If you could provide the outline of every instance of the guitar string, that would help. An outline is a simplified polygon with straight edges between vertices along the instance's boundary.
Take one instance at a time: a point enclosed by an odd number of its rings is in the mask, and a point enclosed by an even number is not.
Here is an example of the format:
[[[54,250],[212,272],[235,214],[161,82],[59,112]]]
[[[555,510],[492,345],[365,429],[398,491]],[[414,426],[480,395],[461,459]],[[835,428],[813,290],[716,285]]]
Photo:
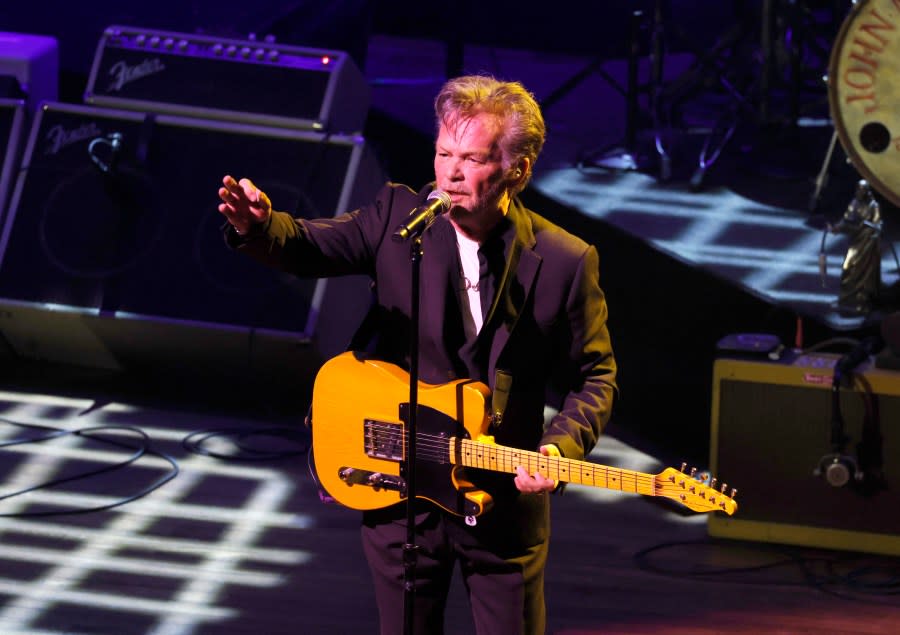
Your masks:
[[[462,443],[468,442],[484,450],[488,461],[491,454],[499,455],[500,462],[504,459],[511,463],[510,459],[520,454],[524,460],[522,464],[549,459],[548,463],[557,462],[564,465],[571,465],[571,460],[564,457],[549,457],[530,451],[491,445],[467,439],[456,437]],[[420,456],[441,462],[449,451],[450,439],[425,433],[417,433],[417,449],[425,449],[426,453],[418,452]],[[651,476],[644,475],[640,473],[607,466],[592,465],[588,468],[593,474],[593,482],[597,481],[595,472],[601,472],[607,474],[605,481],[609,482],[609,474],[613,474],[612,481],[616,480],[616,473],[620,482],[650,485],[656,480]],[[407,436],[406,432],[384,427],[379,427],[380,439],[387,437],[393,446],[401,439],[405,441]],[[588,472],[580,468],[575,472],[571,468],[558,470],[558,475],[565,472],[570,475],[579,474],[583,476]]]
[[[490,454],[495,454],[503,465],[512,463],[523,464],[536,462],[540,463],[544,459],[549,459],[548,464],[555,461],[564,465],[571,464],[571,460],[561,457],[546,457],[530,451],[515,449],[507,449],[502,446],[494,446],[467,439],[459,439],[463,443],[468,442],[483,449],[485,456],[481,462],[490,461]],[[596,472],[604,473],[607,477],[599,479],[607,483],[611,480],[626,484],[634,482],[636,486],[640,484],[648,485],[653,483],[654,479],[636,472],[605,466],[593,466],[589,468],[593,481],[597,483]],[[441,461],[449,450],[449,440],[441,437],[419,433],[417,438],[421,441],[431,437],[439,441],[429,447],[416,445],[437,451],[436,455],[431,453],[431,458]],[[557,469],[557,476],[567,473],[571,475],[580,474],[584,477],[588,472],[581,470],[564,469]],[[403,432],[391,431],[395,441],[408,436]],[[526,460],[520,462],[510,461],[519,455]],[[473,460],[477,461],[478,457],[473,455]],[[476,462],[472,467],[479,467]]]
[[[608,489],[610,480],[615,481],[618,473],[619,488],[614,488],[625,491],[624,486],[633,483],[635,490],[641,485],[652,490],[677,494],[684,493],[684,485],[674,482],[663,481],[660,485],[656,483],[657,479],[653,475],[601,465],[591,465],[588,469],[590,473],[590,480],[595,486],[598,481],[595,473],[599,472],[606,476],[599,479]],[[417,449],[426,451],[416,453],[420,456],[438,463],[445,462],[450,445],[450,438],[424,433],[417,433]],[[492,445],[460,437],[453,437],[462,443],[468,443],[485,450],[485,454],[499,454],[501,459],[509,459],[520,453],[527,460],[540,462],[542,458],[555,459],[560,463],[571,463],[571,459],[563,457],[546,457],[531,451]],[[378,426],[380,440],[385,438],[393,444],[401,440],[406,441],[406,430],[394,430],[395,423],[388,426]],[[708,486],[700,481],[693,479],[691,485],[713,493],[717,498],[730,499],[725,493]],[[572,476],[577,473],[582,475],[581,482],[570,478],[568,482],[587,483],[584,477],[589,472],[581,468],[574,472],[571,468],[563,471]],[[682,473],[686,479],[691,479],[690,475]],[[713,505],[718,505],[713,501],[707,501]],[[479,467],[476,463],[470,467]],[[609,474],[614,474],[611,480]]]

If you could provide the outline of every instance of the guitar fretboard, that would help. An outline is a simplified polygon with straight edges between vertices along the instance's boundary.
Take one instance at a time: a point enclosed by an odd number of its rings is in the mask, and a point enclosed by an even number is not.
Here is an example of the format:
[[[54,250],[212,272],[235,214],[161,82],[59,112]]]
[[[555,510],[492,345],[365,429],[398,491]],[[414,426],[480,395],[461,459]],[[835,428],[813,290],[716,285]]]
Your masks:
[[[463,466],[515,474],[517,466],[522,466],[530,473],[539,472],[547,478],[562,482],[573,483],[646,495],[656,495],[654,475],[559,457],[547,456],[540,453],[465,439],[455,438],[451,441],[449,449],[451,462]]]

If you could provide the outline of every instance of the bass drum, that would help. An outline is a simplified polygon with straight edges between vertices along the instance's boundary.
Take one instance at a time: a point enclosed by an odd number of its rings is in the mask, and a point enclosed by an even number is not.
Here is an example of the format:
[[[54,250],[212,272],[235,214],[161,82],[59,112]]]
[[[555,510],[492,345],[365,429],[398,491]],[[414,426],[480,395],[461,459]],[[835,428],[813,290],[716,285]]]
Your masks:
[[[894,204],[900,206],[900,0],[862,0],[854,5],[842,24],[830,56],[828,90],[830,114],[842,145],[859,173],[881,194]]]

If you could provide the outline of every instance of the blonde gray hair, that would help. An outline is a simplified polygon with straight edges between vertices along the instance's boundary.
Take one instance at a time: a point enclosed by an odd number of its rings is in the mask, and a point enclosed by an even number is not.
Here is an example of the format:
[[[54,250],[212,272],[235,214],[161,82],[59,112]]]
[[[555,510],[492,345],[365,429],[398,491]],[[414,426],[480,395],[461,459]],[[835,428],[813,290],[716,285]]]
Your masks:
[[[437,127],[457,121],[469,119],[481,113],[497,115],[503,123],[503,132],[500,142],[504,169],[508,169],[523,158],[529,158],[527,173],[512,193],[516,194],[523,189],[532,176],[532,168],[543,147],[546,133],[545,123],[539,106],[533,95],[519,82],[502,81],[486,75],[470,75],[454,78],[446,82],[436,97],[434,103]]]

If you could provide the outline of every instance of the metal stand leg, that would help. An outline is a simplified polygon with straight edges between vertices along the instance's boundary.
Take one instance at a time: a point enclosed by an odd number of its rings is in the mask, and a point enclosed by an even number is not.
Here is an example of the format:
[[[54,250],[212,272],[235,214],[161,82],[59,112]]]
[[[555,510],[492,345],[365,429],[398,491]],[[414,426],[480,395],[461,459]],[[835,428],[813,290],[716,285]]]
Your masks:
[[[808,211],[811,213],[818,211],[818,207],[821,200],[822,193],[828,181],[833,154],[835,149],[838,136],[836,129],[832,134],[826,154],[820,170],[815,180],[815,187],[808,204]]]
[[[639,114],[638,91],[638,59],[640,52],[639,33],[641,23],[643,19],[643,12],[638,10],[632,13],[630,27],[630,47],[627,64],[627,85],[625,93],[626,103],[625,138],[622,145],[617,144],[605,149],[588,153],[578,161],[580,165],[615,170],[637,170],[639,166],[637,155],[637,122]]]
[[[737,126],[738,120],[737,112],[719,119],[713,127],[706,139],[698,158],[698,166],[690,180],[690,189],[695,192],[702,189],[706,173],[715,162],[733,135]],[[727,120],[727,127],[723,126]]]
[[[672,159],[664,139],[661,112],[662,105],[664,54],[664,25],[662,0],[656,0],[654,11],[653,26],[651,37],[651,52],[650,107],[652,114],[654,133],[654,145],[659,159],[659,180],[663,182],[670,181],[672,174]]]

